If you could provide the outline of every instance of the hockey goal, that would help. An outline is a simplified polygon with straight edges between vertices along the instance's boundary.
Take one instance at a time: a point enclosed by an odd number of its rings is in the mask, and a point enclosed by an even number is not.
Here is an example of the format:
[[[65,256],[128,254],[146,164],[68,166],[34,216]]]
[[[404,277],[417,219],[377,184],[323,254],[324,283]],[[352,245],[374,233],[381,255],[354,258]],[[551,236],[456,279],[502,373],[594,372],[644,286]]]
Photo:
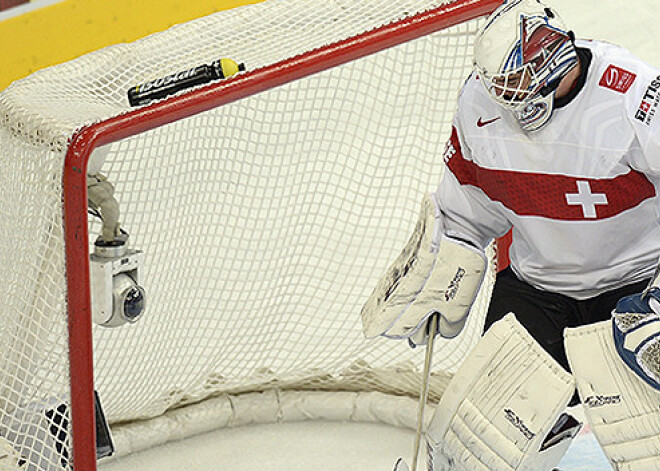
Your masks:
[[[413,230],[422,194],[435,188],[443,171],[442,155],[460,87],[471,69],[471,42],[481,17],[495,9],[500,0],[270,0],[183,24],[133,43],[114,46],[38,72],[0,93],[0,301],[0,441],[6,449],[0,469],[92,470],[96,468],[93,389],[98,390],[119,454],[214,427],[258,421],[295,420],[310,417],[383,421],[412,427],[423,353],[400,342],[363,339],[359,316],[361,306]],[[137,323],[112,329],[91,324],[89,254],[100,225],[87,211],[86,174],[90,157],[97,151],[107,156],[101,170],[114,185],[131,246],[144,252],[142,283],[147,293],[147,311]],[[131,108],[125,94],[130,87],[224,57],[246,64],[246,72],[139,108]],[[437,401],[451,375],[479,336],[491,286],[488,282],[461,337],[438,344],[430,398]]]

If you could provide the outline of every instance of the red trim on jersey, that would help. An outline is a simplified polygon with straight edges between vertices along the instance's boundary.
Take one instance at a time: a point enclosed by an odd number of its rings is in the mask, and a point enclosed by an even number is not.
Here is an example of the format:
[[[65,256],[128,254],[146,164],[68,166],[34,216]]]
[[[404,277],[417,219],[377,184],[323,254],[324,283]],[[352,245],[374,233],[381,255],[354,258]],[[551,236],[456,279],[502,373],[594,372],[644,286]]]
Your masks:
[[[504,170],[496,170],[484,168],[464,158],[456,130],[454,127],[445,157],[448,167],[462,185],[470,185],[479,188],[492,200],[499,202],[520,216],[535,216],[561,220],[595,220],[609,218],[635,207],[645,200],[657,196],[653,184],[642,173],[632,170],[625,174],[610,178],[599,179],[552,174],[532,173]]]

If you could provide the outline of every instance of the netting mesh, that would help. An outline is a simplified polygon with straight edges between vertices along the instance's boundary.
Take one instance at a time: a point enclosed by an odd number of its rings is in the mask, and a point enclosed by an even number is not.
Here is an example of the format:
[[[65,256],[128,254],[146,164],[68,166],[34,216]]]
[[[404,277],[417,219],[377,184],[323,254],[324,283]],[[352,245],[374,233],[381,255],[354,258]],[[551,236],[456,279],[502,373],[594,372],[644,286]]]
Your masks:
[[[471,68],[471,42],[478,22],[472,21],[109,145],[102,171],[115,186],[123,226],[131,235],[131,245],[145,253],[142,283],[148,294],[148,311],[137,324],[114,329],[94,327],[95,383],[111,424],[155,417],[170,409],[214,396],[270,389],[373,391],[412,396],[418,393],[423,351],[410,349],[404,342],[363,339],[359,309],[413,230],[422,195],[436,187],[443,170],[442,155],[459,89]],[[344,0],[273,0],[213,15],[130,44],[114,46],[38,73],[11,86],[0,97],[0,221],[0,262],[3,278],[0,288],[0,331],[4,347],[0,353],[0,435],[11,451],[0,469],[14,469],[22,463],[39,463],[40,469],[67,469],[67,434],[52,434],[53,414],[65,416],[69,393],[64,246],[62,231],[61,184],[63,159],[71,135],[81,127],[129,111],[126,90],[131,86],[222,57],[244,62],[249,71],[442,4],[438,1]],[[462,336],[438,343],[431,399],[438,400],[448,378],[480,335],[491,282],[490,277]],[[90,243],[99,233],[99,223],[90,218]],[[45,438],[27,439],[37,430],[50,429]]]

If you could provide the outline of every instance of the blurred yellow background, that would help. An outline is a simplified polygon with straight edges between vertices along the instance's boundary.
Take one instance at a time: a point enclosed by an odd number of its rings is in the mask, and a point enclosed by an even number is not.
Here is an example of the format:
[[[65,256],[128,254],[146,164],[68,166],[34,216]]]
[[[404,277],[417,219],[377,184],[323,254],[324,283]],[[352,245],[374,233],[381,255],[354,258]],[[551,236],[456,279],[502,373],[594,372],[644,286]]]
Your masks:
[[[263,1],[261,0],[101,0],[65,0],[14,16],[11,9],[2,12],[6,17],[0,16],[0,91],[12,82],[42,68],[69,60],[84,54],[112,44],[132,41],[177,24],[218,11]],[[39,7],[39,1],[30,5]]]

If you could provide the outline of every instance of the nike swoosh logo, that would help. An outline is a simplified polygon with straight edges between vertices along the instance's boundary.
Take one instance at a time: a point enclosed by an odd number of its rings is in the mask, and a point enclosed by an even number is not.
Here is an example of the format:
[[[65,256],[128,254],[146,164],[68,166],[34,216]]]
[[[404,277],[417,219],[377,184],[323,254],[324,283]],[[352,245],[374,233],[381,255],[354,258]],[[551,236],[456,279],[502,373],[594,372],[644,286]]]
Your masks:
[[[477,126],[480,128],[481,128],[494,122],[502,118],[499,115],[498,117],[486,121],[482,121],[482,118],[480,117],[477,122]]]

